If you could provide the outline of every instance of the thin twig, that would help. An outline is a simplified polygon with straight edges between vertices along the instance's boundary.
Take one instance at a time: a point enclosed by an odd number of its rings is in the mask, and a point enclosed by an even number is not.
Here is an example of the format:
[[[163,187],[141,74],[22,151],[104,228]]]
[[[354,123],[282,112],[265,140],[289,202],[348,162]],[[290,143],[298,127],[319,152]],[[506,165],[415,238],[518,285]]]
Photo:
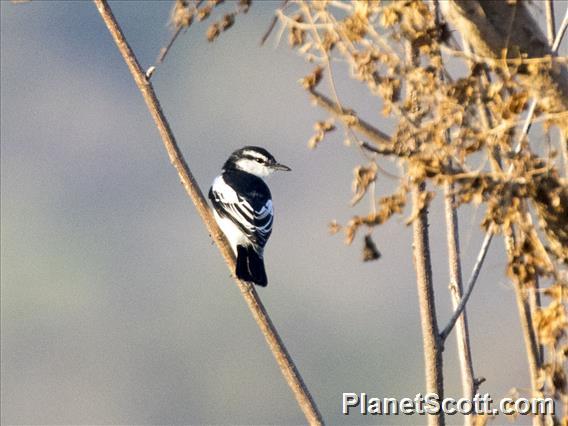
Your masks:
[[[531,324],[533,328],[533,333],[538,351],[538,356],[536,361],[537,365],[542,366],[544,362],[545,356],[544,347],[541,343],[538,333],[538,324],[532,320],[537,311],[541,309],[540,282],[537,274],[532,285],[528,285],[530,314],[531,316]],[[552,267],[552,263],[544,246],[537,235],[534,239],[535,248],[542,253],[544,259],[547,259],[548,263],[547,267]],[[521,207],[524,212],[526,223],[530,225],[533,229],[536,229],[527,205],[527,200],[522,200]]]
[[[338,111],[342,114],[344,114],[344,110],[340,101],[331,64],[329,52],[323,47],[323,43],[317,28],[315,28],[315,23],[310,11],[310,7],[304,2],[302,2],[301,6],[304,11],[304,15],[307,16],[309,23],[312,28],[312,32],[317,42],[317,45],[323,55],[326,65],[326,69],[329,76],[329,85],[335,101],[335,105]],[[350,127],[346,125],[346,136],[349,135],[355,140],[361,149],[361,142]]]
[[[373,153],[383,155],[394,155],[395,153],[393,149],[385,148],[376,146],[364,141],[361,141],[360,146],[364,149]]]
[[[568,141],[566,137],[563,132],[560,132],[559,139],[560,149],[561,149],[564,167],[564,178],[568,177]]]
[[[346,114],[347,109],[338,107],[337,104],[325,96],[312,89],[309,92],[316,104],[333,115],[335,117],[341,120],[347,128],[358,131],[369,139],[375,143],[373,144],[361,140],[354,135],[354,137],[360,149],[368,151],[373,154],[386,155],[384,156],[393,155],[397,156],[402,155],[396,151],[392,143],[387,143],[390,139],[390,137],[378,129],[361,119],[350,113]],[[377,164],[377,167],[388,177],[395,179],[401,178],[389,172]]]
[[[465,291],[461,299],[459,304],[452,315],[446,326],[440,334],[441,339],[445,340],[450,333],[465,307],[473,290],[488,250],[494,233],[493,228],[496,225],[491,225],[489,230],[485,235],[482,245],[479,252]]]
[[[295,27],[304,30],[309,31],[313,29],[325,29],[331,31],[335,30],[335,25],[328,23],[314,23],[314,24],[298,22],[292,19],[285,14],[281,10],[277,10],[276,13],[277,18],[281,19],[287,27]]]
[[[156,60],[156,66],[161,64],[164,60],[167,54],[173,45],[178,36],[183,28],[180,24],[170,39],[170,40],[166,46],[161,49],[159,55]]]
[[[517,144],[514,150],[514,154],[519,154],[522,146],[522,141],[529,131],[532,125],[532,118],[534,114],[537,104],[537,99],[533,98],[530,103],[526,118],[523,125]],[[511,168],[513,167],[511,163]]]
[[[146,78],[133,52],[127,42],[106,0],[93,0],[99,12],[130,71],[143,97],[159,131],[172,164],[176,169],[186,191],[192,200],[203,222],[220,251],[229,269],[233,272],[235,268],[235,261],[233,253],[213,217],[209,207],[178,146],[151,84]],[[322,418],[292,359],[287,351],[257,293],[254,286],[234,278],[252,314],[263,334],[278,364],[285,379],[292,390],[300,407],[304,413],[309,424],[314,425],[324,424]]]
[[[446,182],[444,186],[445,220],[446,218],[447,237],[448,255],[450,282],[450,292],[452,304],[454,310],[458,307],[463,293],[463,284],[459,238],[459,231],[457,210],[455,205],[454,188],[452,182]],[[460,367],[463,397],[469,400],[473,399],[475,384],[467,318],[465,307],[458,319],[456,327],[456,335]],[[473,424],[473,415],[464,415],[464,425],[469,426]]]
[[[260,43],[261,47],[264,44],[272,32],[278,20],[278,15],[275,13],[271,22],[267,30],[263,36]],[[282,4],[278,10],[280,11],[285,7],[289,0],[283,0]]]
[[[520,65],[547,64],[556,63],[563,64],[568,63],[568,58],[564,56],[560,57],[545,56],[539,57],[502,58],[496,58],[480,55],[476,53],[463,50],[458,50],[443,44],[439,46],[445,53],[452,56],[466,59],[487,65],[491,67],[500,68],[504,67],[506,65]]]
[[[261,39],[260,44],[262,47],[270,35],[276,24],[278,20],[277,16],[275,15],[272,19],[272,20],[267,30]]]
[[[338,94],[332,70],[330,61],[329,52],[323,47],[323,43],[317,28],[315,28],[315,23],[313,18],[311,14],[309,6],[304,2],[300,3],[304,11],[305,16],[307,16],[310,26],[317,42],[319,48],[324,56],[325,61],[327,65],[326,68],[328,72],[329,76],[330,87],[337,107],[340,111],[344,111],[343,110]]]
[[[555,22],[554,9],[553,0],[545,0],[545,6],[547,25],[547,36],[550,47],[553,45],[555,38]]]
[[[176,0],[171,13],[171,22],[175,25],[175,30],[170,38],[170,39],[165,47],[161,48],[155,63],[146,70],[146,75],[147,79],[151,78],[155,72],[158,66],[162,64],[177,38],[183,29],[187,29],[191,23],[193,15],[200,5],[202,0],[196,1],[190,16],[183,20],[186,22],[176,22],[175,16],[178,11],[178,7],[188,7],[183,1]]]
[[[566,31],[568,28],[568,7],[561,25],[560,29],[559,29],[553,44],[552,47],[553,52],[557,52],[558,49]]]
[[[513,7],[513,12],[512,10],[511,16],[509,20],[506,38],[504,45],[505,50],[508,51],[512,32],[516,17],[517,16],[518,4],[515,2],[512,7]],[[509,74],[509,70],[508,68],[504,70],[506,71],[507,75]],[[509,55],[505,52],[504,56],[506,57]]]
[[[526,116],[523,120],[507,121],[505,122],[493,127],[485,129],[485,135],[496,135],[501,134],[506,131],[522,124],[524,129],[528,125],[527,131],[523,130],[523,134],[529,132],[531,124],[535,124],[547,121],[553,121],[562,123],[564,120],[568,119],[568,111],[561,111],[563,112],[549,113],[544,113],[538,117],[531,120],[527,123]],[[529,106],[529,113],[532,109],[531,118],[534,114],[534,107],[532,105],[534,98]]]
[[[324,95],[318,92],[314,88],[308,91],[316,104],[324,109],[343,122],[348,127],[350,127],[357,131],[372,141],[377,145],[374,152],[379,153],[383,150],[387,153],[392,150],[391,137],[385,133],[363,120],[357,117],[351,110],[344,107],[340,108],[336,103]]]

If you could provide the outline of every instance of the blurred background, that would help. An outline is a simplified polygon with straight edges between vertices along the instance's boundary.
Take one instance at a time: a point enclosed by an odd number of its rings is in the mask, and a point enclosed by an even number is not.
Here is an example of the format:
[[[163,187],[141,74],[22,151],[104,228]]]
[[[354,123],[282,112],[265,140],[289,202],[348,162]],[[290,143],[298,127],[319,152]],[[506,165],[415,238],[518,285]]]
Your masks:
[[[305,422],[238,290],[171,166],[144,102],[92,2],[34,2],[22,4],[0,2],[1,26],[1,418],[2,424],[300,424]],[[274,34],[263,48],[259,44],[278,2],[255,2],[247,15],[239,15],[234,26],[214,43],[206,42],[206,24],[192,27],[180,37],[152,80],[163,108],[188,163],[205,193],[231,151],[248,144],[263,146],[294,171],[270,179],[277,219],[265,256],[270,285],[259,293],[328,424],[425,424],[423,417],[341,415],[342,392],[364,392],[377,397],[411,397],[425,391],[421,335],[411,250],[411,229],[403,224],[409,211],[373,232],[382,259],[363,264],[361,235],[351,246],[344,245],[341,235],[329,236],[328,225],[333,218],[344,224],[355,212],[367,212],[368,201],[350,209],[352,169],[364,160],[355,148],[344,145],[342,131],[333,133],[313,152],[306,147],[315,121],[328,117],[312,105],[297,81],[313,68],[286,46],[285,37],[278,46]],[[511,388],[525,389],[529,382],[514,293],[504,274],[506,264],[498,238],[493,244],[468,309],[475,373],[488,379],[479,389],[496,399],[507,395]],[[148,68],[171,36],[167,23],[172,1],[115,1],[110,4],[142,66]],[[441,328],[450,315],[445,230],[441,196],[433,202],[430,227],[438,315]],[[465,277],[469,275],[482,238],[478,223],[484,213],[470,208],[459,211]],[[364,87],[338,78],[342,99],[387,132],[391,130]],[[446,395],[458,398],[461,394],[454,336],[449,337],[445,354]],[[382,174],[376,187],[379,195],[389,194],[395,183]],[[396,173],[396,165],[385,163],[385,168]],[[447,423],[462,423],[456,416]]]

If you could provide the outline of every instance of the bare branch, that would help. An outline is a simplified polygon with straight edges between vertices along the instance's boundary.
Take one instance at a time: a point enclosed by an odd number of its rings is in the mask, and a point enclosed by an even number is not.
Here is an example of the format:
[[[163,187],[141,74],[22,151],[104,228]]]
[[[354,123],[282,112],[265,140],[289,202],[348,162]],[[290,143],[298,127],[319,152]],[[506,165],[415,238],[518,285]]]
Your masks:
[[[275,14],[267,30],[263,36],[260,43],[261,47],[264,44],[272,32],[278,20],[278,16],[275,12]],[[285,7],[289,0],[283,0],[282,4],[278,10],[279,11],[280,11]]]
[[[553,0],[545,0],[545,7],[547,23],[547,36],[549,45],[553,45],[555,38],[555,22],[554,9]]]
[[[167,54],[173,45],[176,39],[181,32],[182,28],[180,25],[172,35],[167,45],[161,49],[158,57],[156,61],[156,65],[157,65],[161,64],[164,60]]]
[[[454,57],[463,58],[497,68],[501,68],[505,65],[526,65],[547,64],[551,64],[555,63],[560,64],[568,64],[568,58],[563,56],[561,57],[548,55],[540,57],[497,58],[484,56],[474,53],[470,50],[461,50],[445,45],[440,45],[441,49],[446,53]],[[464,39],[463,42],[465,43],[468,41]]]
[[[428,393],[434,393],[443,399],[443,362],[442,353],[443,343],[438,332],[432,275],[428,231],[427,207],[420,208],[421,193],[425,190],[425,184],[415,185],[412,192],[413,208],[421,210],[413,221],[413,255],[417,278],[417,283],[420,314],[424,348],[424,356],[426,379],[426,388]],[[428,416],[428,425],[444,425],[444,418],[442,414]]]
[[[522,145],[521,143],[523,138],[527,135],[530,130],[532,122],[532,118],[535,112],[537,104],[537,99],[533,98],[529,107],[529,109],[515,150],[517,154],[520,150]],[[554,42],[551,48],[553,54],[556,54],[561,40],[568,24],[568,8],[565,17],[557,38]]]
[[[560,148],[562,153],[562,157],[564,166],[564,176],[568,178],[568,141],[566,135],[562,134],[561,132],[559,139]]]
[[[513,153],[518,154],[522,146],[522,142],[523,138],[527,135],[531,127],[532,123],[532,118],[534,114],[537,104],[536,98],[533,98],[529,106],[527,116],[525,120],[516,146]],[[512,169],[512,164],[511,167]]]
[[[448,257],[450,277],[450,292],[453,309],[456,310],[462,298],[463,290],[463,283],[461,267],[461,260],[459,242],[459,237],[458,220],[454,197],[454,188],[452,183],[448,182],[444,185],[444,193],[445,213],[447,233]],[[456,334],[460,367],[463,397],[470,400],[473,398],[475,385],[468,326],[466,311],[464,308],[457,321],[456,330]],[[464,422],[465,426],[473,424],[473,415],[465,415]]]
[[[343,122],[344,125],[357,131],[375,143],[377,146],[370,149],[378,153],[391,153],[393,152],[391,140],[390,136],[361,119],[356,116],[354,112],[344,107],[340,108],[336,103],[324,95],[318,92],[314,88],[308,91],[316,104]]]
[[[469,280],[467,284],[466,289],[461,299],[459,304],[455,310],[443,331],[439,335],[444,342],[451,332],[456,322],[465,308],[470,296],[477,281],[478,276],[484,261],[492,239],[495,225],[492,225],[486,234],[479,252]]]
[[[556,52],[558,49],[566,31],[568,28],[568,7],[567,9],[563,21],[552,46],[552,50]]]
[[[130,71],[142,95],[160,133],[171,162],[175,168],[186,191],[192,200],[201,218],[221,253],[229,269],[234,273],[235,261],[233,253],[213,217],[206,201],[199,187],[185,161],[159,103],[151,84],[146,78],[133,52],[127,42],[106,0],[93,0],[99,12]],[[309,424],[314,425],[324,424],[322,418],[309,392],[275,328],[254,287],[247,283],[234,278],[252,314],[263,334],[282,372]]]
[[[443,382],[444,377],[443,366],[443,342],[440,338],[436,310],[432,272],[431,255],[429,242],[428,203],[424,201],[426,193],[426,182],[413,182],[412,189],[413,218],[412,222],[413,232],[413,256],[417,285],[423,348],[426,382],[426,389],[428,393],[433,393],[443,398],[444,387]],[[419,63],[417,49],[406,41],[404,48],[407,63],[416,67]],[[428,415],[428,426],[443,426],[445,422],[444,412],[437,415]],[[417,91],[416,85],[410,81],[406,89],[411,99],[415,99]],[[418,104],[414,103],[414,107],[409,114],[412,120],[416,120]]]
[[[522,282],[518,281],[513,283],[515,294],[525,346],[528,362],[532,396],[535,397],[542,397],[542,385],[539,380],[541,364],[537,338],[533,324],[533,317],[530,304],[529,295],[525,286]],[[515,238],[514,227],[512,226],[507,230],[508,234],[504,239],[507,254],[510,260],[514,255]],[[533,418],[533,426],[539,426],[543,425],[542,415],[535,415]]]
[[[387,155],[391,155],[395,154],[393,150],[391,149],[379,147],[371,144],[367,142],[362,141],[360,144],[361,147],[366,150],[376,154]]]

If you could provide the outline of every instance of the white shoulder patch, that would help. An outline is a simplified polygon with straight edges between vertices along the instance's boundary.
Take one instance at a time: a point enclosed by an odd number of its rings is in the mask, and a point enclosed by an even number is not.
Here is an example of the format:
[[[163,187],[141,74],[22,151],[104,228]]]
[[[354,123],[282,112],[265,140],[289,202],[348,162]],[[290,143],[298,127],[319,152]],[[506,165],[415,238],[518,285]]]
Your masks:
[[[220,175],[213,180],[212,189],[223,203],[238,203],[239,201],[237,194],[231,186],[227,185],[222,176]]]

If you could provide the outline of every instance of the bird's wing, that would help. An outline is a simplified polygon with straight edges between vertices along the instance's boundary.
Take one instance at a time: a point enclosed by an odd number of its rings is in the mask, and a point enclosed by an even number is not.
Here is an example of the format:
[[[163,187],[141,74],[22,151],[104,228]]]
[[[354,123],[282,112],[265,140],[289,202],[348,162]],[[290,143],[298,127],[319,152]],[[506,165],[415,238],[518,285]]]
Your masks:
[[[264,247],[272,231],[273,215],[273,209],[270,197],[264,197],[260,199],[254,195],[239,194],[219,176],[214,181],[209,193],[209,197],[218,215],[222,217],[228,217],[247,237],[254,245]]]

